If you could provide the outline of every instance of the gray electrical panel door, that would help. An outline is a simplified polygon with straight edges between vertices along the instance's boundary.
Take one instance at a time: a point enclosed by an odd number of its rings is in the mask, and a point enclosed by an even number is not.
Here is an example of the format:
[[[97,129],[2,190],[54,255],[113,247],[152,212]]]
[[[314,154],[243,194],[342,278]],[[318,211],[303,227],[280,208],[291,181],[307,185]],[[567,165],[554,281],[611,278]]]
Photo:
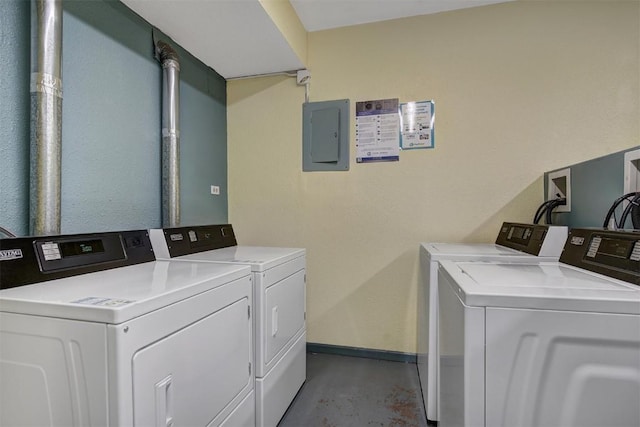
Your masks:
[[[349,99],[341,100],[317,102],[303,104],[303,171],[329,171],[336,170],[343,171],[349,169]]]

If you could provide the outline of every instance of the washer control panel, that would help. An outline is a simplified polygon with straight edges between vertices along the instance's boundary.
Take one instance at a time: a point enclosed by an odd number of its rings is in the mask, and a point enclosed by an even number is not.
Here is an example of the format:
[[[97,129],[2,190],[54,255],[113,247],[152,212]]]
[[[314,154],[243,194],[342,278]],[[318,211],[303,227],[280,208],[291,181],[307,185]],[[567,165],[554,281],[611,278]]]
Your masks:
[[[549,228],[548,225],[512,223],[506,222],[503,223],[498,235],[495,243],[510,248],[534,255],[539,255]]]
[[[599,229],[572,229],[560,259],[561,262],[603,274],[640,285],[640,232],[625,230],[614,231]]]

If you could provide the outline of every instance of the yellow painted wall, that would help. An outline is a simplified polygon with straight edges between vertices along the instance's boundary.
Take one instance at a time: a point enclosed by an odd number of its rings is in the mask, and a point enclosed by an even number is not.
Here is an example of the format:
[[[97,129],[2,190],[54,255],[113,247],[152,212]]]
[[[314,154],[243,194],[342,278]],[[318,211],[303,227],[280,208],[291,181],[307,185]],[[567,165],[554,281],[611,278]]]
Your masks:
[[[294,9],[288,0],[259,0],[261,4],[272,20],[276,25],[302,63],[307,63],[307,33],[304,27],[300,21]]]
[[[229,214],[241,244],[306,247],[308,251],[307,317],[309,342],[409,352],[416,350],[416,304],[419,242],[426,241],[492,242],[502,220],[529,221],[543,198],[542,173],[640,144],[640,10],[638,1],[546,2],[527,1],[509,3],[308,34],[308,57],[311,74],[311,101],[349,98],[351,102],[351,169],[347,172],[301,172],[301,110],[305,92],[292,78],[274,77],[228,82]],[[436,149],[401,152],[399,163],[355,164],[354,102],[397,97],[401,102],[434,99],[436,103]]]

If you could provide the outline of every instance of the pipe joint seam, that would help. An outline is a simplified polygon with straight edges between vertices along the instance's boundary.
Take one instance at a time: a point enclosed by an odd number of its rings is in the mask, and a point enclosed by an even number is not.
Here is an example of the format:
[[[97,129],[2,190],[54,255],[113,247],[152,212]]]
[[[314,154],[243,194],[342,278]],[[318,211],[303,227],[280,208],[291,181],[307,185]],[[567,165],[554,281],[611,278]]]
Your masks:
[[[173,68],[177,71],[180,71],[180,65],[177,59],[166,59],[162,61],[162,68],[165,69]]]
[[[162,137],[165,138],[169,138],[178,139],[180,138],[180,134],[179,130],[174,128],[175,129],[162,128]]]
[[[60,78],[50,74],[41,72],[31,72],[30,91],[32,93],[42,93],[55,96],[59,98],[63,98],[62,81]]]

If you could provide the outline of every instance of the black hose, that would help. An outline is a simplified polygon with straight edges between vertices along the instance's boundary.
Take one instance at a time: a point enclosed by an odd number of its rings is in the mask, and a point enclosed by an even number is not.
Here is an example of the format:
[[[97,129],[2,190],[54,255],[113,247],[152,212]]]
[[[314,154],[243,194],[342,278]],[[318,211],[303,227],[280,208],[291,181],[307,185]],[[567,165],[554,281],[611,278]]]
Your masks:
[[[631,213],[631,217],[633,228],[637,230],[640,229],[640,206],[635,205],[632,209]]]
[[[0,226],[0,232],[11,238],[17,237],[16,236],[16,235],[12,233],[8,230]]]
[[[607,213],[603,224],[603,228],[607,229],[611,218],[615,213],[615,209],[625,200],[633,196],[635,196],[640,193],[635,192],[631,192],[622,196],[615,200]],[[619,228],[617,222],[615,225]]]
[[[544,202],[538,207],[538,208],[534,216],[533,223],[537,225],[539,221],[545,212],[547,205],[552,201],[548,200]]]
[[[553,200],[551,204],[549,204],[549,205],[546,212],[546,224],[548,225],[552,225],[553,223],[551,214],[552,214],[553,209],[554,209],[558,206],[562,205],[566,205],[566,198],[560,198]]]
[[[549,212],[551,205],[555,204],[558,205],[566,204],[566,199],[560,197],[560,194],[556,194],[556,198],[548,200],[542,203],[538,208],[534,216],[533,224],[538,224],[546,212]],[[556,204],[560,199],[563,203]]]
[[[635,193],[636,195],[630,200],[628,205],[625,208],[622,214],[619,224],[617,224],[617,227],[621,229],[625,229],[625,223],[630,213],[635,207],[639,206],[640,197],[640,193]]]
[[[539,224],[538,223],[544,214],[549,205],[553,203],[555,199],[551,199],[542,203],[538,208],[534,216],[533,224],[534,223],[535,224]],[[555,197],[560,198],[560,194],[558,192]]]

